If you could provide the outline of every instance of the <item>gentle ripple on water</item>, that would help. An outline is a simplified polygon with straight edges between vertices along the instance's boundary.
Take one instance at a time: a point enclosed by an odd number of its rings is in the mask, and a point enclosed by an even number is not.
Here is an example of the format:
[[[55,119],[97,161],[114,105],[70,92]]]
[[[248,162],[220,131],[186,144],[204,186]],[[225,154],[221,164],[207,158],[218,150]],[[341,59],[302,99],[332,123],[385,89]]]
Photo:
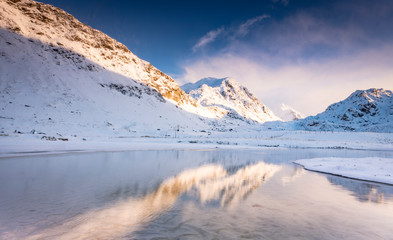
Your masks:
[[[324,156],[359,157],[377,156],[392,157],[392,152],[380,152],[333,150],[299,150],[276,149],[259,151],[140,151],[117,153],[97,153],[5,159],[0,161],[0,239],[288,239],[393,239],[393,186],[370,183],[310,172],[292,164],[291,160]]]

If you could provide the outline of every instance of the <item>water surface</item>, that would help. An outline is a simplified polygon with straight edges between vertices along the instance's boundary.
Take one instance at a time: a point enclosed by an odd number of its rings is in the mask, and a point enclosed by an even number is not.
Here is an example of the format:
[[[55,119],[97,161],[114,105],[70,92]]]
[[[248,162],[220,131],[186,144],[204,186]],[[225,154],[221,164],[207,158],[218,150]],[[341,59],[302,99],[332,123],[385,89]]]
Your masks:
[[[288,149],[263,149],[259,151],[251,150],[168,151],[142,151],[91,153],[0,159],[0,239],[289,239],[393,239],[393,186],[366,182],[306,171],[290,162],[297,159],[319,157],[383,157],[392,158],[393,152],[375,151]]]

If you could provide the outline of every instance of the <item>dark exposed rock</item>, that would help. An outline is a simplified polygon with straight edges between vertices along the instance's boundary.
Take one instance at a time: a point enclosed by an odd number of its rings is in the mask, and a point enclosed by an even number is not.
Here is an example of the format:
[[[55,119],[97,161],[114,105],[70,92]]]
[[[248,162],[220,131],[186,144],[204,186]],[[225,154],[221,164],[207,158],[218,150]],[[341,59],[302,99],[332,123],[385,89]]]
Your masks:
[[[145,86],[142,85],[138,86],[126,86],[118,84],[114,84],[112,83],[110,84],[100,84],[101,87],[108,87],[117,91],[124,95],[132,97],[142,98],[144,93],[145,94],[155,96],[158,101],[162,102],[166,102],[166,101],[160,93],[156,90],[152,88]]]

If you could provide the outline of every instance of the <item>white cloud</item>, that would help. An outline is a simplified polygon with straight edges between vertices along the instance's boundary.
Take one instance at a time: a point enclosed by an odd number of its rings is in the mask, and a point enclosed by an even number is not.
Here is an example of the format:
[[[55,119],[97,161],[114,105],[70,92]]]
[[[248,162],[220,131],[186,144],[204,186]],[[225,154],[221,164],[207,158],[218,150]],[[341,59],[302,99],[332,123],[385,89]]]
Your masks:
[[[222,26],[221,28],[217,28],[219,29],[209,31],[207,34],[200,38],[198,42],[192,48],[194,52],[208,44],[212,42],[222,33],[223,33],[224,29]]]

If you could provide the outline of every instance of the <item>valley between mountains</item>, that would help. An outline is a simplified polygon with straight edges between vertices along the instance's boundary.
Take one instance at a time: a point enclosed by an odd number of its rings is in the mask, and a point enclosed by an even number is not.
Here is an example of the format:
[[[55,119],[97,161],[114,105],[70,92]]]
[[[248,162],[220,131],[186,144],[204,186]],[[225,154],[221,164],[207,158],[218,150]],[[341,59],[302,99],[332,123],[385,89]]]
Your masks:
[[[155,149],[248,148],[319,148],[393,150],[393,93],[389,90],[375,88],[356,91],[345,99],[337,103],[333,103],[323,112],[315,116],[305,116],[285,103],[275,113],[259,99],[238,79],[227,77],[215,78],[210,76],[181,86],[174,79],[132,53],[127,47],[101,32],[86,25],[59,8],[30,0],[0,0],[0,151],[2,156],[11,156],[76,151]]]

